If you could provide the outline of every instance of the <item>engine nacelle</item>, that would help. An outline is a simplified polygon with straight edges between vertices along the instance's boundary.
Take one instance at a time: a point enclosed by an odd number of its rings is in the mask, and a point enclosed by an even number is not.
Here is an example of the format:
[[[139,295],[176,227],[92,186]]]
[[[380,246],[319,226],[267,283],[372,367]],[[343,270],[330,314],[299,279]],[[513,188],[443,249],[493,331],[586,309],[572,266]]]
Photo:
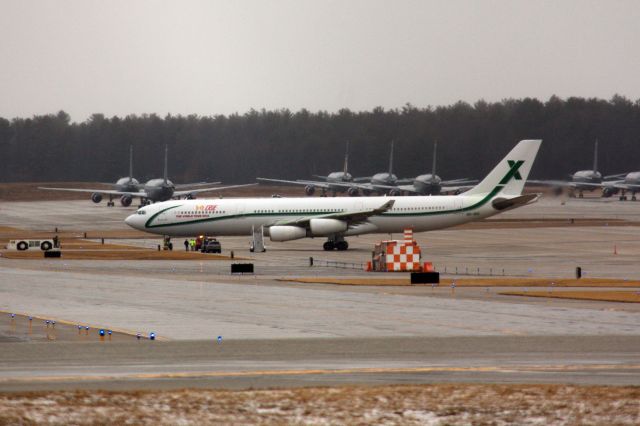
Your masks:
[[[619,191],[619,189],[618,188],[610,187],[604,187],[602,191],[602,197],[608,198],[618,193]]]
[[[131,205],[132,201],[132,197],[129,195],[124,195],[120,197],[120,202],[123,207],[127,207]]]
[[[310,226],[311,232],[313,236],[324,236],[344,232],[347,230],[348,226],[346,222],[337,219],[323,218],[316,219],[310,219]]]
[[[98,193],[92,193],[91,198],[91,200],[95,203],[99,203],[101,202],[103,197],[102,194]]]
[[[352,187],[347,190],[347,194],[352,197],[359,196],[360,194],[358,188],[357,188]]]
[[[389,191],[389,195],[392,196],[400,196],[401,194],[401,190],[397,189],[392,189]]]
[[[273,226],[269,228],[269,233],[271,241],[275,241],[278,242],[294,240],[304,238],[306,237],[306,229],[296,226],[292,226],[284,225],[282,226]]]
[[[315,194],[315,191],[316,189],[314,185],[308,185],[305,187],[305,191],[306,195],[311,196]]]

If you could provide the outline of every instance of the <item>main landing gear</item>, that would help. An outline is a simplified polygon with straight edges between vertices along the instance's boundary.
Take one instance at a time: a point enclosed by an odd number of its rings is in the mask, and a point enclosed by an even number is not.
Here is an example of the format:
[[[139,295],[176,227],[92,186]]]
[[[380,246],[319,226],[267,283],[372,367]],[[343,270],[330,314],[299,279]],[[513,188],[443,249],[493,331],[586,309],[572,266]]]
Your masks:
[[[628,199],[627,195],[626,195],[625,191],[623,191],[619,198],[620,201],[627,201]],[[637,201],[636,193],[634,192],[632,192],[631,201]]]
[[[323,249],[326,251],[331,251],[335,249],[339,251],[344,251],[348,249],[349,245],[347,241],[345,241],[343,236],[332,236],[334,237],[329,237],[328,241],[323,244]]]
[[[114,207],[115,204],[113,200],[113,196],[111,194],[109,197],[109,201],[107,202],[107,206],[110,207]]]

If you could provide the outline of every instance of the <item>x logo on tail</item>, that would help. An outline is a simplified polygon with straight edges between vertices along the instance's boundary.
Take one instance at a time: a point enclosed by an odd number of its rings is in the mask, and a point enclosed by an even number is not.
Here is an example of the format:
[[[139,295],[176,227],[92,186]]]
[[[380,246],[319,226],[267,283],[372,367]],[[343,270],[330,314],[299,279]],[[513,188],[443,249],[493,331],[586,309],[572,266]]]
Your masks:
[[[505,185],[513,178],[516,180],[522,180],[522,176],[519,172],[519,168],[524,164],[524,161],[520,160],[519,161],[507,160],[509,165],[510,170],[500,182],[501,185]]]

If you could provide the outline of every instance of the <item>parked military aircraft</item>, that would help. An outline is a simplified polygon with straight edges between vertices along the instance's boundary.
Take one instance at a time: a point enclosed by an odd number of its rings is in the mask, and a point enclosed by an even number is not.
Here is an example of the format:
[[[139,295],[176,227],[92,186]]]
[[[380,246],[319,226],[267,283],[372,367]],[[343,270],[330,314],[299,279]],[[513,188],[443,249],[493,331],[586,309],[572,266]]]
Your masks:
[[[389,167],[389,171],[375,174],[369,177],[361,177],[355,178],[347,172],[348,159],[348,155],[345,156],[345,167],[343,172],[335,172],[326,177],[326,181],[296,180],[288,180],[261,178],[256,178],[260,182],[271,182],[305,186],[305,193],[308,195],[313,195],[318,187],[322,190],[322,195],[326,195],[327,191],[331,192],[333,196],[340,192],[345,192],[350,196],[357,196],[362,193],[369,195],[374,192],[383,194],[400,195],[400,191],[396,187],[397,178],[393,171],[393,157],[394,143],[392,140]],[[321,175],[316,177],[324,178]]]
[[[472,188],[473,184],[477,183],[477,180],[473,180],[464,178],[451,180],[443,180],[436,174],[437,152],[437,140],[434,144],[433,152],[432,169],[431,173],[420,175],[415,178],[410,180],[406,179],[399,179],[396,183],[410,183],[410,185],[399,185],[396,187],[388,187],[389,192],[399,190],[405,193],[423,195],[438,195],[442,193],[449,193],[458,194]]]
[[[598,139],[595,140],[593,170],[584,170],[578,171],[571,175],[569,181],[555,180],[530,180],[526,183],[532,184],[548,186],[552,187],[555,194],[560,195],[566,188],[570,196],[574,196],[577,190],[579,199],[584,197],[583,192],[603,188],[603,179],[620,178],[621,174],[606,176],[603,178],[602,174],[598,171]]]
[[[314,195],[317,189],[321,190],[323,197],[329,191],[333,194],[346,192],[350,195],[357,195],[357,189],[354,194],[352,188],[341,184],[353,182],[353,177],[348,171],[349,147],[349,143],[347,142],[344,160],[343,170],[330,173],[326,176],[314,175],[317,179],[322,179],[322,181],[303,180],[289,180],[265,178],[257,178],[257,181],[267,183],[280,183],[304,186],[305,193],[310,196]]]
[[[630,192],[632,201],[637,201],[636,193],[640,192],[640,172],[631,172],[625,175],[623,179],[605,181],[602,183],[603,197],[610,197],[616,194],[620,193],[619,200],[624,202],[628,199],[626,194]]]
[[[255,235],[255,230],[259,230],[260,237],[266,232],[272,241],[287,241],[311,237],[326,237],[327,241],[323,245],[324,250],[345,250],[349,247],[344,237],[374,233],[398,233],[409,227],[418,232],[445,228],[482,219],[537,201],[538,194],[521,195],[523,188],[541,144],[541,140],[525,140],[518,143],[478,185],[459,196],[374,197],[355,199],[343,197],[337,198],[255,198],[193,201],[189,200],[169,201],[141,208],[134,214],[127,217],[125,222],[133,228],[156,234],[171,236],[211,235],[219,236],[230,235]]]
[[[163,178],[153,179],[146,182],[140,190],[139,186],[133,187],[118,187],[117,185],[127,179],[137,182],[132,177],[119,179],[114,190],[39,187],[39,189],[57,191],[78,192],[91,193],[91,200],[95,203],[101,202],[103,195],[107,195],[109,199],[107,206],[114,206],[113,198],[119,196],[121,205],[124,207],[130,206],[134,197],[140,197],[140,206],[154,202],[166,201],[175,198],[184,197],[188,199],[195,198],[196,194],[203,192],[214,191],[256,185],[252,184],[237,185],[221,187],[217,186],[213,187],[201,187],[208,185],[217,185],[221,182],[203,183],[181,184],[175,185],[168,178],[168,147],[165,145],[164,168]],[[131,175],[132,163],[130,159],[130,177]]]

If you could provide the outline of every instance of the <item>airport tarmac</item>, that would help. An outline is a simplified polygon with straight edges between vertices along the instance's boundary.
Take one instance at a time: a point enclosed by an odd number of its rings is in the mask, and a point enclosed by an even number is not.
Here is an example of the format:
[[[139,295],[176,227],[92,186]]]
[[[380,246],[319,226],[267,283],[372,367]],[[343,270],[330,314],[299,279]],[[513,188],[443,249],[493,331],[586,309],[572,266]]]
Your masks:
[[[638,304],[521,298],[497,295],[493,289],[409,287],[394,288],[334,286],[319,284],[282,283],[277,278],[303,276],[364,276],[357,266],[367,261],[374,242],[389,236],[371,235],[351,239],[348,252],[323,252],[320,239],[270,244],[267,253],[248,253],[248,237],[221,238],[224,250],[251,257],[256,266],[257,276],[229,276],[229,261],[122,261],[18,260],[0,259],[0,310],[93,324],[147,334],[152,331],[172,342],[83,342],[3,343],[0,358],[0,389],[27,389],[110,386],[130,388],[138,386],[218,386],[241,387],[320,383],[394,383],[432,381],[536,381],[613,384],[638,383],[640,312]],[[640,228],[630,223],[640,220],[640,204],[595,200],[571,200],[564,206],[556,199],[546,200],[496,217],[523,222],[518,228],[502,227],[500,223],[476,229],[455,229],[416,234],[426,256],[440,271],[459,276],[475,274],[544,277],[571,277],[579,265],[588,276],[639,280]],[[85,201],[1,202],[0,225],[32,230],[69,230],[94,234],[128,229],[121,220],[134,209],[108,208]],[[149,239],[117,239],[118,243],[155,247],[160,239],[152,235]],[[309,259],[347,262],[346,269],[320,266],[309,267]],[[276,359],[261,356],[263,346],[277,345]],[[567,220],[563,227],[545,227],[545,220]],[[606,219],[595,226],[579,225],[581,219]],[[478,347],[466,357],[456,344]],[[217,358],[208,351],[223,349],[230,358]],[[436,357],[429,348],[449,348]],[[264,372],[260,374],[237,374],[243,371]],[[43,354],[40,361],[28,354]],[[279,374],[282,369],[300,374]],[[216,338],[223,335],[223,343],[218,346]],[[368,353],[379,353],[373,361]],[[345,373],[330,374],[341,368]]]

